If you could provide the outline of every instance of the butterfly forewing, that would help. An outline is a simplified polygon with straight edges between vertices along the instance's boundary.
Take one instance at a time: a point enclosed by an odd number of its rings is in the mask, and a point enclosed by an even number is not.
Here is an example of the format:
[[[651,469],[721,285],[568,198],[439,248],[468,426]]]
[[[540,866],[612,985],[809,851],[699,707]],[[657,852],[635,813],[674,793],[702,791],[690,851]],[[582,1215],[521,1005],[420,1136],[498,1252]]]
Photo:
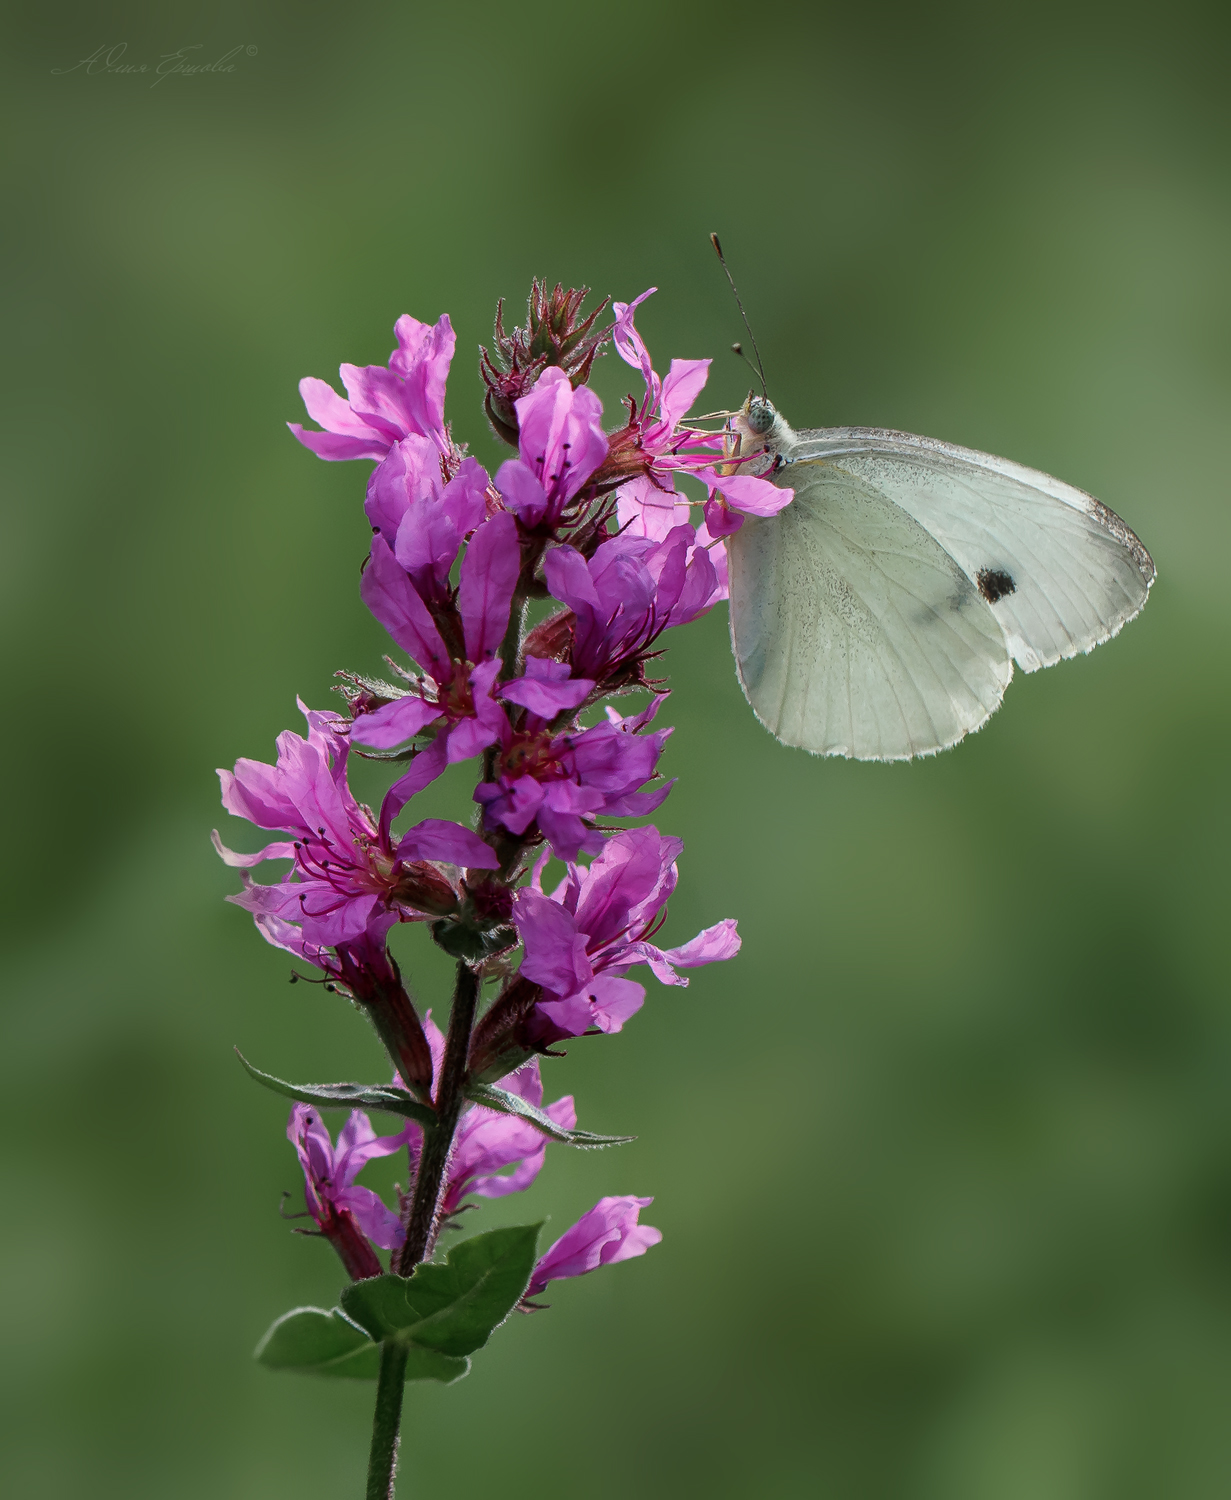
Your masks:
[[[1111,636],[1143,606],[1155,573],[1149,554],[1123,522],[1092,497],[1042,473],[1001,459],[908,434],[874,429],[824,429],[795,436],[774,479],[796,490],[795,501],[774,518],[749,518],[730,540],[732,637],[741,684],[758,716],[780,739],[811,751],[867,759],[901,759],[946,748],[983,723],[998,705],[1016,660],[1028,672],[1086,650]]]
[[[817,457],[861,478],[916,519],[982,588],[1004,630],[1014,659],[1027,672],[1092,649],[1115,633],[1143,607],[1155,571],[1150,555],[1121,519],[1091,496],[1044,473],[986,454],[899,432],[856,428],[800,433],[789,456],[802,462]],[[789,484],[797,465],[789,462],[781,482]]]

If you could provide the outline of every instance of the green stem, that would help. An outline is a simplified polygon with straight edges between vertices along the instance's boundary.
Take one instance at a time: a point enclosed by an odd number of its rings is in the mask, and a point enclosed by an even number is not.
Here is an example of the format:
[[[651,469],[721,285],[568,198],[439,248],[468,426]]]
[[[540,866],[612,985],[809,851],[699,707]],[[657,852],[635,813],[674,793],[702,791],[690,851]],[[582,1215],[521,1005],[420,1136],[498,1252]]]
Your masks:
[[[429,1253],[435,1237],[438,1210],[456,1126],[462,1110],[469,1049],[479,995],[479,978],[466,962],[459,960],[448,1034],[436,1096],[437,1122],[426,1128],[404,1246],[393,1267],[399,1275],[408,1276]],[[382,1346],[369,1464],[366,1500],[392,1500],[396,1471],[397,1445],[403,1399],[407,1350],[388,1340]]]
[[[366,1500],[392,1500],[394,1487],[407,1355],[405,1347],[393,1341],[387,1341],[382,1345],[368,1473]]]

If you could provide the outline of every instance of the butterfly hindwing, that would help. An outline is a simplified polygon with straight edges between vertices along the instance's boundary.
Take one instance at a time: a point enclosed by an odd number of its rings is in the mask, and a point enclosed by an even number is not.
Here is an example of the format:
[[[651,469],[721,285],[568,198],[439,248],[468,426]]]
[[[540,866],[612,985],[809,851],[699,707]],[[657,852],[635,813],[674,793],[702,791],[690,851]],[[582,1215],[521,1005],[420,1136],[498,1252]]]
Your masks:
[[[781,740],[817,753],[883,760],[903,759],[948,747],[982,724],[998,705],[1013,670],[1003,632],[975,585],[919,523],[865,481],[823,462],[788,468],[796,499],[774,518],[749,518],[729,541],[732,637],[741,684],[759,718]]]

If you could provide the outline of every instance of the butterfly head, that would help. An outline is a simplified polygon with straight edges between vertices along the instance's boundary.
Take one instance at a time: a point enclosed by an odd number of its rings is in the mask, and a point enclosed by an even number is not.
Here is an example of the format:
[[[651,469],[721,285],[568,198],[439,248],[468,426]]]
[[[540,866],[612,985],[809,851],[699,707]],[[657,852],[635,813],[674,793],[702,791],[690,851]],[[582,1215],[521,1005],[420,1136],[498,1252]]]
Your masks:
[[[789,445],[794,436],[792,430],[767,397],[750,393],[739,413],[732,419],[731,427],[740,437],[739,451],[745,455],[762,450],[776,453]]]

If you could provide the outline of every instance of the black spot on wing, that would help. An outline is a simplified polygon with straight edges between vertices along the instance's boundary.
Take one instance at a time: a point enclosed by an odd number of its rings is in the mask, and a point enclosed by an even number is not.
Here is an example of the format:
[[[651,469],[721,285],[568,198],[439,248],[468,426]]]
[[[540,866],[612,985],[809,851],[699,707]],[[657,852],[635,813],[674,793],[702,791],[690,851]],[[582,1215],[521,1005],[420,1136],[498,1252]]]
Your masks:
[[[1016,591],[1015,581],[1010,574],[1002,570],[983,568],[976,573],[976,580],[980,593],[990,603],[995,603]]]

